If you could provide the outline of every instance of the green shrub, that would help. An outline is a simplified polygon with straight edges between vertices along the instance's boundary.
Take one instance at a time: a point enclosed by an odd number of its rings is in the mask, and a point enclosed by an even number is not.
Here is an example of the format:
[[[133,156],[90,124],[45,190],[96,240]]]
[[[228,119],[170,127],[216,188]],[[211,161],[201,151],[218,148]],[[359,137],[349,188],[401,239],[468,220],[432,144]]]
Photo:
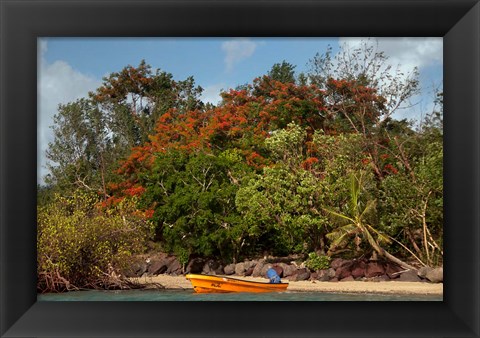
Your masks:
[[[38,289],[42,292],[60,291],[81,288],[104,287],[114,272],[124,268],[130,263],[129,259],[132,255],[143,251],[147,238],[151,236],[152,227],[149,221],[135,210],[135,199],[126,199],[114,208],[105,210],[98,207],[98,199],[95,195],[77,192],[71,197],[63,197],[56,195],[52,203],[38,209],[37,222],[37,265]]]
[[[312,253],[309,253],[307,261],[305,263],[306,267],[314,271],[318,270],[327,269],[330,267],[330,262],[331,258],[329,256],[323,255],[320,256],[314,252],[310,252]]]

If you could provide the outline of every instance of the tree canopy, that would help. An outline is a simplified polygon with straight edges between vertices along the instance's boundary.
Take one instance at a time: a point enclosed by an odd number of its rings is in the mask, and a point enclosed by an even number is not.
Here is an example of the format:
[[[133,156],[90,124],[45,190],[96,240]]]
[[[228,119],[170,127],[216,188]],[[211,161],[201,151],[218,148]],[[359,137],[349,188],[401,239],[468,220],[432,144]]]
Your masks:
[[[408,100],[419,89],[416,68],[408,76],[392,69],[384,53],[363,43],[358,49],[341,51],[333,60],[330,49],[310,61],[311,70],[295,79],[294,66],[285,61],[275,64],[268,73],[234,89],[224,91],[219,105],[204,105],[200,99],[201,89],[191,77],[181,81],[174,80],[172,74],[158,70],[154,71],[143,61],[136,67],[129,66],[104,78],[104,84],[86,98],[60,106],[53,125],[54,139],[46,154],[52,162],[48,182],[52,191],[66,198],[83,191],[97,196],[96,204],[102,211],[80,222],[77,214],[58,214],[62,199],[48,197],[49,189],[40,189],[39,222],[47,229],[44,219],[66,217],[72,226],[85,227],[98,219],[109,226],[116,227],[119,215],[126,214],[117,207],[129,201],[129,212],[153,225],[151,238],[164,250],[186,258],[195,256],[218,257],[225,261],[233,261],[267,252],[278,255],[315,252],[331,256],[359,257],[375,253],[412,260],[425,265],[441,264],[443,253],[443,126],[442,94],[438,95],[437,106],[416,128],[410,121],[394,119],[394,112],[408,104]],[[112,217],[111,222],[103,219],[104,212]],[[40,244],[40,256],[47,249]]]

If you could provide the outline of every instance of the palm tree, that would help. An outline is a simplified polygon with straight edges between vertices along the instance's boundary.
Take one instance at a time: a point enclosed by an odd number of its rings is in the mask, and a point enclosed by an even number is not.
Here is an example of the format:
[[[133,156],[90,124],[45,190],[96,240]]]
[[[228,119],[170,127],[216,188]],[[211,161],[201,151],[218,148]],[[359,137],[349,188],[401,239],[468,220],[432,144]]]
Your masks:
[[[361,190],[363,186],[364,172],[358,174],[352,173],[350,180],[350,199],[348,205],[347,212],[343,214],[329,209],[324,208],[325,211],[329,213],[338,225],[334,230],[326,235],[331,242],[329,254],[337,248],[346,246],[353,236],[357,244],[357,248],[362,236],[378,255],[384,257],[406,269],[415,270],[417,269],[392,255],[382,248],[382,245],[391,243],[392,238],[376,229],[369,223],[369,218],[376,209],[376,200],[367,200],[364,209],[360,197]]]

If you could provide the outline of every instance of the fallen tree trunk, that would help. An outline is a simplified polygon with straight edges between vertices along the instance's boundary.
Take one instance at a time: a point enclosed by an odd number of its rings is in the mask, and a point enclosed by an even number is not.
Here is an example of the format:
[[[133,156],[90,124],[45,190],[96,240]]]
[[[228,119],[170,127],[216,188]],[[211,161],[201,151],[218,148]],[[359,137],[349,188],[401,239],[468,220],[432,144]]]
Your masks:
[[[383,249],[382,250],[383,252],[379,253],[391,261],[397,264],[403,268],[406,269],[417,271],[418,269],[406,263],[392,255]]]

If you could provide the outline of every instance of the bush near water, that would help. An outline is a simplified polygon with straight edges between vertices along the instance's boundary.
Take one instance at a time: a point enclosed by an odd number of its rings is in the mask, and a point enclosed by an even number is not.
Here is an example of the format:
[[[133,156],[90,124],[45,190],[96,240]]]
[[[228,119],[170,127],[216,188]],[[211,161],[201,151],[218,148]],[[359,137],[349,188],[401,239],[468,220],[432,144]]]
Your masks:
[[[122,284],[130,284],[127,282],[119,283],[122,276],[117,275],[117,271],[130,265],[129,259],[132,255],[144,252],[146,239],[150,237],[153,230],[151,222],[134,212],[135,199],[124,200],[113,209],[105,210],[98,208],[98,195],[77,191],[72,197],[67,198],[56,195],[53,203],[38,209],[37,240],[37,288],[40,292],[49,291],[64,291],[94,288],[113,288],[116,284],[120,288]]]
[[[211,259],[228,271],[254,272],[260,265],[248,263],[265,256],[283,257],[293,255],[304,257],[296,278],[333,273],[324,265],[339,258],[354,262],[331,279],[355,278],[376,268],[386,272],[393,264],[404,270],[415,271],[422,267],[442,266],[443,260],[443,94],[438,92],[435,108],[420,121],[396,120],[392,114],[419,90],[416,70],[407,77],[388,73],[387,56],[363,44],[358,49],[342,51],[351,55],[332,62],[331,50],[312,59],[308,73],[295,74],[293,65],[283,62],[250,83],[223,92],[221,102],[215,105],[200,101],[202,90],[191,77],[174,81],[172,74],[159,70],[153,71],[144,61],[137,67],[129,66],[105,78],[103,84],[87,98],[61,105],[54,119],[54,139],[46,153],[51,165],[45,186],[38,186],[37,276],[40,292],[93,288],[121,287],[126,284],[124,278],[137,264],[138,254],[166,252],[173,265],[166,268],[165,273],[185,272],[194,259]],[[277,266],[289,272],[295,265],[279,261]],[[374,72],[364,67],[366,59],[379,66]]]

